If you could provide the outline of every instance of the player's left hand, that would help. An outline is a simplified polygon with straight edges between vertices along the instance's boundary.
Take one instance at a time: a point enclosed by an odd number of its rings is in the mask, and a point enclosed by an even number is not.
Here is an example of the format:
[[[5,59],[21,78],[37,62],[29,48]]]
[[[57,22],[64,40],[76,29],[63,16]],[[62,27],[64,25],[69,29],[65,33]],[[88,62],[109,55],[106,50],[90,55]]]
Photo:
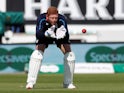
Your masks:
[[[62,25],[61,27],[56,30],[56,39],[61,39],[65,37],[66,33],[66,28]]]

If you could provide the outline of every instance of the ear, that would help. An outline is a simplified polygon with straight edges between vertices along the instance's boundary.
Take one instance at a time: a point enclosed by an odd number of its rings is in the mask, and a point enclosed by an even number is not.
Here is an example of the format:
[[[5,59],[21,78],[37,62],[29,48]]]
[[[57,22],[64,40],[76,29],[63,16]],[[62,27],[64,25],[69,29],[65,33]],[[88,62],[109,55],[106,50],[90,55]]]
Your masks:
[[[48,15],[46,15],[46,21],[48,21]]]

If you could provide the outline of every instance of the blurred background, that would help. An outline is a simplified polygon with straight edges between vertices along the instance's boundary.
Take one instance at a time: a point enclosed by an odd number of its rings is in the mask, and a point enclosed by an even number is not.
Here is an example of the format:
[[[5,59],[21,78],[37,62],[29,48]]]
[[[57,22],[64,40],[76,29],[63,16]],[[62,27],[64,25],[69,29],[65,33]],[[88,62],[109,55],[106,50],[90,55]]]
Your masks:
[[[72,44],[71,46],[73,51],[75,52],[76,58],[75,73],[123,73],[124,71],[124,14],[124,0],[1,0],[0,5],[0,73],[7,73],[24,72],[28,72],[28,64],[30,56],[32,52],[35,48],[35,40],[36,40],[35,36],[36,20],[38,15],[45,12],[49,6],[56,6],[61,14],[65,15],[67,20],[70,37]],[[56,49],[56,45],[52,44],[46,49],[44,56],[43,65],[39,73],[63,73],[63,55],[57,47]],[[86,33],[82,33],[82,29],[86,29]]]

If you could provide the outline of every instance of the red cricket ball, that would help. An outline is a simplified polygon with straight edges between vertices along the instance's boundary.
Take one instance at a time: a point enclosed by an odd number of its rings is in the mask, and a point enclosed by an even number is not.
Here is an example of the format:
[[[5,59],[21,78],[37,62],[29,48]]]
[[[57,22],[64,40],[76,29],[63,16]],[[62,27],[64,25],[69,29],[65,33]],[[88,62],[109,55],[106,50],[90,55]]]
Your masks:
[[[82,29],[82,33],[86,33],[86,29]]]

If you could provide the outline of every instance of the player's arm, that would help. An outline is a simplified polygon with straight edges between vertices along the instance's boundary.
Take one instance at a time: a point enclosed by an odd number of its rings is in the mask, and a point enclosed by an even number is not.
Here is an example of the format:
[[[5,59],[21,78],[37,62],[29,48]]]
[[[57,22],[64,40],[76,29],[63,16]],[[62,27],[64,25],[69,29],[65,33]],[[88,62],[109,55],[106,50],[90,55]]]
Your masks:
[[[36,36],[38,39],[46,37],[45,36],[44,34],[45,30],[44,32],[45,28],[44,29],[45,25],[44,27],[45,22],[45,18],[41,16],[40,15],[37,19],[36,28]]]
[[[61,39],[65,37],[67,34],[69,36],[68,32],[67,23],[65,17],[61,15],[59,15],[59,21],[58,19],[59,23],[59,27],[56,32],[56,37],[57,39]]]
[[[62,15],[60,15],[59,22],[60,27],[63,25],[67,31],[68,32],[67,22],[65,17]]]
[[[38,39],[47,37],[48,38],[56,38],[55,35],[54,31],[55,27],[56,26],[50,26],[49,23],[47,23],[47,22],[45,16],[43,15],[44,16],[39,16],[37,20],[36,31],[36,36]],[[48,25],[46,27],[46,24],[48,24]]]

